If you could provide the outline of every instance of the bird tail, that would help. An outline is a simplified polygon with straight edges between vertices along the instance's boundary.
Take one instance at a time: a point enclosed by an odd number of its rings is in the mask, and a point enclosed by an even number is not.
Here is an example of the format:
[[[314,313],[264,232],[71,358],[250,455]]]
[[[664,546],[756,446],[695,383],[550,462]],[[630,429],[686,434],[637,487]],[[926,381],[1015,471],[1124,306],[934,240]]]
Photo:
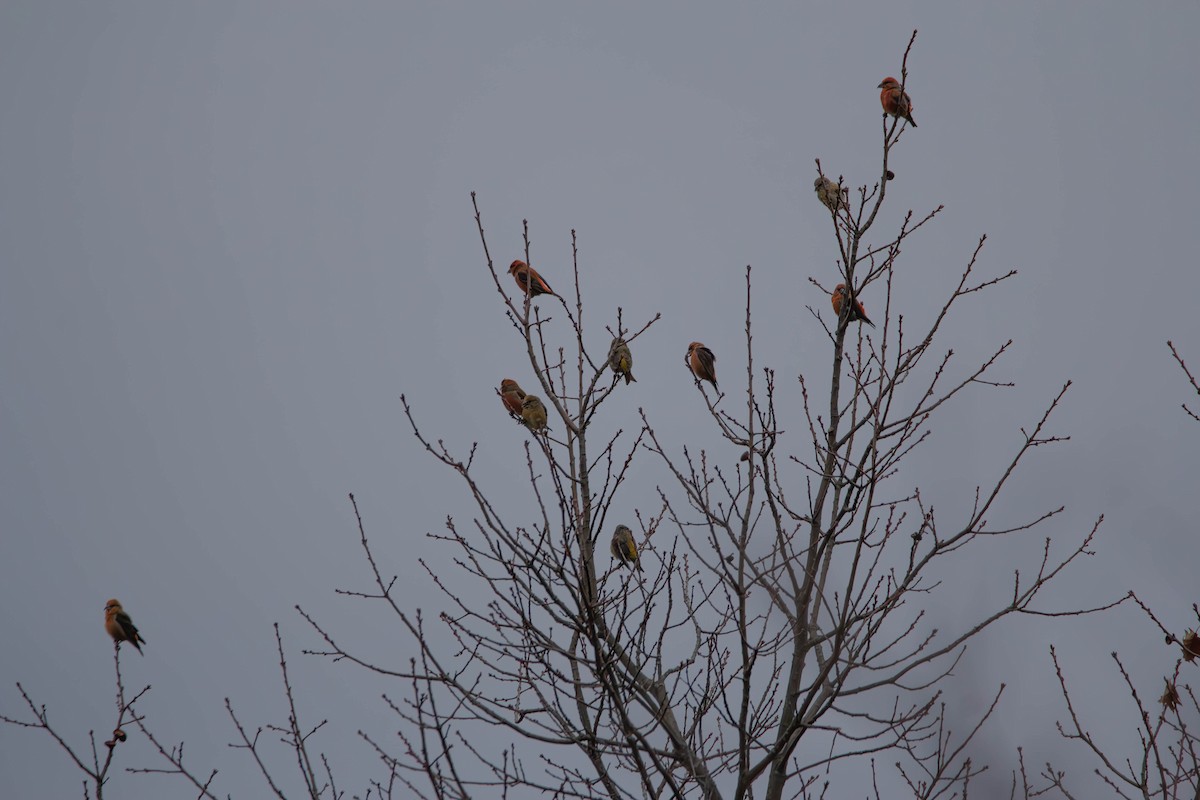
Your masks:
[[[625,381],[627,385],[632,382],[636,382],[636,380],[632,375],[631,371],[627,371],[624,373]]]

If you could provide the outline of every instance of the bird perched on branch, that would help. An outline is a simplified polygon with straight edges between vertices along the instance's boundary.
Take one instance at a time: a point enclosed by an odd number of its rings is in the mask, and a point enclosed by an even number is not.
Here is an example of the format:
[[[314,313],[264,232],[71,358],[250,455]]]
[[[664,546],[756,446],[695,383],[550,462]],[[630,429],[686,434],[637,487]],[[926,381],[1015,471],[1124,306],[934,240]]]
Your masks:
[[[835,289],[831,297],[832,305],[836,315],[840,318],[844,301],[848,294],[845,284],[838,284]],[[851,306],[848,315],[848,321],[854,321],[858,320],[864,322],[873,327],[875,327],[873,322],[865,315],[865,308],[860,301],[855,300]]]
[[[508,271],[513,276],[521,290],[533,297],[543,294],[556,295],[539,273],[523,261],[518,259],[513,261]]]
[[[500,394],[503,404],[510,414],[517,418],[521,417],[523,404],[526,394],[514,380],[505,378],[501,381],[500,388]]]
[[[835,212],[842,208],[849,208],[849,198],[848,189],[843,187],[826,176],[818,176],[814,181],[814,189],[818,198],[826,207]]]
[[[120,642],[127,641],[141,654],[143,654],[139,643],[146,643],[129,616],[123,609],[119,601],[115,598],[108,600],[105,606],[105,628],[118,648]]]
[[[523,421],[527,428],[536,433],[547,429],[547,410],[540,398],[534,395],[527,395],[523,398],[521,416]]]
[[[617,525],[612,538],[610,550],[614,558],[623,564],[629,563],[639,571],[644,571],[640,562],[640,556],[631,530],[626,525]]]
[[[608,363],[615,376],[623,376],[627,385],[636,381],[631,372],[632,362],[632,357],[630,349],[623,338],[617,337],[611,342],[608,358]]]
[[[909,95],[901,87],[900,83],[893,77],[888,76],[877,87],[881,89],[880,100],[885,114],[904,119],[914,127],[918,127],[912,116],[913,104]]]
[[[699,342],[691,342],[688,348],[687,357],[688,365],[697,381],[706,380],[712,383],[715,389],[719,391],[715,371],[715,357],[712,351]]]

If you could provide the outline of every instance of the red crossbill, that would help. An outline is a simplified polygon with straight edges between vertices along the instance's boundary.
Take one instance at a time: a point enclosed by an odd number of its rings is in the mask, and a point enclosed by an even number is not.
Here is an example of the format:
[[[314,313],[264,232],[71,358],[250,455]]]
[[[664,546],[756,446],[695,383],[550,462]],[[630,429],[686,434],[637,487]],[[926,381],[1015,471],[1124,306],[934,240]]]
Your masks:
[[[119,648],[119,642],[128,641],[142,655],[140,644],[147,642],[140,634],[137,628],[133,623],[130,616],[124,610],[117,599],[109,599],[105,606],[105,628]]]
[[[543,294],[555,294],[539,273],[523,261],[518,259],[513,261],[508,271],[512,275],[523,292],[527,292],[533,297]]]
[[[687,356],[689,366],[697,381],[706,380],[712,383],[715,389],[719,391],[715,371],[715,357],[710,349],[698,342],[693,342],[689,344]]]
[[[523,400],[527,395],[514,380],[506,378],[502,380],[500,387],[501,398],[504,405],[511,415],[520,419],[522,413]]]
[[[847,294],[845,284],[837,284],[831,298],[832,305],[836,315],[840,318],[842,310],[843,301]],[[853,304],[848,313],[848,320],[852,321],[861,320],[874,328],[874,323],[865,315],[865,308],[861,302],[856,300]]]
[[[901,87],[900,83],[895,78],[888,76],[877,87],[881,89],[880,100],[885,114],[904,119],[914,127],[918,127],[912,117],[913,104],[909,95]]]

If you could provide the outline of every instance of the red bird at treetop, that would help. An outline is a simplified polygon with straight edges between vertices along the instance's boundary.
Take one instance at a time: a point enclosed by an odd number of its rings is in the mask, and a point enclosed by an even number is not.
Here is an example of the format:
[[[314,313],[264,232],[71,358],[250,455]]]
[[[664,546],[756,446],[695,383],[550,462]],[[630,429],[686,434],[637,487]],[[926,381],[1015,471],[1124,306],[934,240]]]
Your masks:
[[[893,77],[888,76],[877,87],[881,89],[880,100],[885,114],[904,119],[914,127],[918,127],[912,116],[913,104],[907,92],[903,91],[899,82]]]

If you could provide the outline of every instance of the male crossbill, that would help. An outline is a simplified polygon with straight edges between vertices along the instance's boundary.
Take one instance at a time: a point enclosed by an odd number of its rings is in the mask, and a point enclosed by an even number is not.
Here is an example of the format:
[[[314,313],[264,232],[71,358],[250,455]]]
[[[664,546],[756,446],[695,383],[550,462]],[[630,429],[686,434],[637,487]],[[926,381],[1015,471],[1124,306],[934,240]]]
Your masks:
[[[522,404],[521,416],[524,423],[531,431],[538,432],[547,429],[547,410],[540,398],[534,395],[526,395]]]
[[[900,83],[893,77],[888,76],[877,87],[881,89],[880,100],[885,114],[904,119],[914,127],[918,127],[912,117],[913,104],[909,95],[901,89]]]
[[[629,563],[636,567],[638,571],[644,571],[640,562],[639,555],[632,532],[626,525],[618,525],[615,530],[611,542],[611,552],[614,558],[623,564]]]
[[[523,401],[526,396],[526,394],[514,380],[506,378],[502,380],[500,387],[501,398],[504,405],[511,415],[518,418],[522,417],[522,411]]]
[[[849,197],[848,190],[826,176],[818,176],[814,181],[814,189],[819,200],[832,211],[836,212],[841,208],[849,208]]]
[[[626,384],[636,381],[631,372],[632,362],[632,357],[630,349],[623,338],[617,337],[611,342],[608,358],[608,363],[614,374],[618,376],[624,376]]]
[[[848,321],[854,321],[859,320],[866,323],[871,326],[875,327],[873,322],[865,315],[865,308],[860,301],[855,300],[848,313]],[[847,295],[845,284],[838,284],[835,289],[831,297],[832,305],[836,315],[840,318],[844,299]]]
[[[555,294],[539,273],[523,261],[518,259],[513,261],[508,271],[512,275],[523,292],[527,292],[533,297],[543,294]]]
[[[710,349],[698,342],[693,342],[689,344],[687,356],[689,366],[697,381],[706,380],[712,383],[715,389],[719,390],[715,373],[715,357]]]
[[[137,628],[133,623],[130,616],[125,612],[117,599],[109,599],[105,606],[105,629],[117,644],[126,640],[142,654],[140,643],[146,643],[145,639],[140,634]]]

